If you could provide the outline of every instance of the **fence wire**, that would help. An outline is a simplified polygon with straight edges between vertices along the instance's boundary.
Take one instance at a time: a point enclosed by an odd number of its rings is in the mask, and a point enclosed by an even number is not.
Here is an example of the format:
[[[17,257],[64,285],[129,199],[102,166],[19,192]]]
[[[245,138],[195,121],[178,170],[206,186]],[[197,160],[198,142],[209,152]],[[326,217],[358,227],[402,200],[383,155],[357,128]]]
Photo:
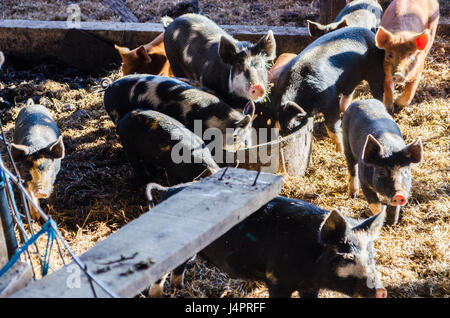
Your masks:
[[[95,288],[95,284],[99,287],[112,298],[118,298],[118,295],[110,289],[90,272],[85,264],[74,254],[69,245],[62,235],[54,221],[49,215],[45,214],[38,204],[36,204],[27,190],[24,185],[24,181],[21,177],[10,151],[10,144],[7,139],[3,129],[3,121],[2,123],[3,112],[0,116],[0,126],[1,134],[0,138],[7,152],[9,160],[14,172],[11,172],[4,164],[2,157],[0,153],[0,170],[4,173],[5,188],[9,209],[14,223],[19,231],[19,235],[21,247],[27,247],[25,251],[25,258],[32,268],[33,276],[36,280],[36,272],[31,261],[31,254],[36,255],[39,260],[41,269],[46,265],[45,256],[43,257],[36,242],[32,243],[33,251],[30,253],[27,241],[36,234],[32,225],[32,220],[30,212],[30,205],[38,212],[40,216],[45,222],[49,222],[49,226],[55,234],[55,240],[57,247],[58,253],[64,265],[67,263],[64,261],[63,252],[60,243],[60,241],[73,260],[87,277],[89,283],[94,297],[98,297]],[[12,184],[15,185],[20,194],[20,203],[25,215],[21,214],[18,208],[14,195]],[[26,222],[29,234],[25,228],[24,222]]]

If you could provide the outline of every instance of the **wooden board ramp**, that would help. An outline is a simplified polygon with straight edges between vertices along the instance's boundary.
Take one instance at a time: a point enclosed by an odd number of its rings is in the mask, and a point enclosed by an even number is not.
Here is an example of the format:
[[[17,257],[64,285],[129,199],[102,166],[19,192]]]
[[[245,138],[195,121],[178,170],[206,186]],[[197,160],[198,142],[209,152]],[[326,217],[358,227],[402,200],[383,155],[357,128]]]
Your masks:
[[[196,182],[126,225],[80,256],[81,260],[87,265],[89,270],[111,290],[121,297],[134,297],[166,273],[178,266],[226,232],[242,220],[279,194],[282,187],[282,176],[261,172],[254,186],[253,185],[257,172],[243,169],[229,168],[223,177],[224,168],[213,175]],[[73,262],[37,281],[33,281],[11,297],[52,297],[56,298],[75,297],[94,297],[87,278]],[[95,289],[98,297],[109,297],[97,285]]]

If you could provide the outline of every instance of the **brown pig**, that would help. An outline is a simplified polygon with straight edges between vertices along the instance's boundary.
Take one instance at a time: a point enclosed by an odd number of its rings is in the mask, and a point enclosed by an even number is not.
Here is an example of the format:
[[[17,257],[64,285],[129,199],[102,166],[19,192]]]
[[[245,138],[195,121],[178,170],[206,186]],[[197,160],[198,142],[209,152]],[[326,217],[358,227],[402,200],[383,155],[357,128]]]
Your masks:
[[[395,83],[405,83],[405,88],[401,96],[396,99],[395,102],[398,106],[403,107],[410,104],[414,96],[419,83],[424,66],[426,57],[431,47],[435,37],[439,18],[439,4],[437,0],[394,0],[386,10],[382,18],[380,26],[376,34],[376,45],[381,49],[385,50],[384,69],[385,73],[384,90],[384,103],[388,111],[392,112],[394,106],[394,87]]]
[[[269,82],[275,85],[285,65],[291,61],[291,60],[297,56],[296,54],[290,53],[282,53],[276,60],[274,64],[269,71]]]
[[[122,60],[122,71],[124,76],[127,75],[136,73],[141,74],[148,74],[172,77],[174,76],[170,67],[170,65],[166,55],[164,44],[164,31],[148,44],[142,45],[132,51],[128,48],[115,45],[115,47],[121,56]]]

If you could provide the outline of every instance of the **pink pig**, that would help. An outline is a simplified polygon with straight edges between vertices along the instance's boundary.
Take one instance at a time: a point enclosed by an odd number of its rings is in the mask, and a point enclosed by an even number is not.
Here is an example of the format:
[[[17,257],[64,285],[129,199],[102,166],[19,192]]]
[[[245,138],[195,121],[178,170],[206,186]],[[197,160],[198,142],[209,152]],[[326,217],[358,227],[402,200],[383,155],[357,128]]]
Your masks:
[[[431,47],[435,37],[439,18],[439,4],[437,0],[394,0],[386,10],[382,18],[380,26],[376,34],[376,45],[385,51],[384,68],[385,73],[384,90],[384,103],[389,112],[393,112],[394,102],[394,83],[405,83],[405,88],[401,96],[395,100],[395,104],[402,107],[410,104],[414,96],[420,80],[425,63],[425,59]]]

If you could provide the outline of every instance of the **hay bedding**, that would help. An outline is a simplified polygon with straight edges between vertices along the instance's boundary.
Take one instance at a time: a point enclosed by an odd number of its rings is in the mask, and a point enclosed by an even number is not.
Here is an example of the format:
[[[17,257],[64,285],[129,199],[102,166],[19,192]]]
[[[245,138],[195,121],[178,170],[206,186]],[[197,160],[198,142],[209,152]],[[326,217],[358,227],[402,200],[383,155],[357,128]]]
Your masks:
[[[44,210],[52,215],[75,253],[81,254],[101,240],[147,210],[144,191],[135,187],[130,166],[120,144],[113,125],[102,106],[102,94],[97,93],[101,77],[92,77],[55,63],[42,64],[22,70],[14,69],[8,62],[0,75],[0,93],[3,98],[18,105],[5,114],[5,129],[8,137],[12,138],[14,122],[20,109],[29,97],[43,103],[50,109],[62,132],[67,149],[52,197],[43,203]],[[412,104],[394,116],[408,142],[421,135],[425,152],[423,162],[413,167],[413,186],[410,201],[404,210],[401,224],[385,228],[376,244],[376,259],[382,280],[391,297],[449,297],[450,293],[450,201],[449,174],[450,166],[449,147],[450,137],[449,102],[450,86],[449,37],[438,36],[430,53],[421,83]],[[350,199],[346,196],[347,174],[344,156],[334,151],[334,146],[326,135],[322,117],[318,116],[315,122],[311,165],[304,177],[284,176],[283,195],[304,200],[328,209],[337,208],[346,215],[357,217],[365,217],[369,211],[364,198]],[[268,297],[267,290],[262,283],[230,279],[218,269],[197,258],[186,274],[186,290],[176,290],[166,284],[166,297]],[[371,98],[366,84],[357,88],[356,99]],[[51,265],[55,269],[63,265],[57,253],[53,253]],[[322,290],[321,297],[343,297],[337,293]],[[118,70],[105,74],[114,80],[122,76]],[[42,251],[46,243],[43,239],[39,244]],[[66,254],[64,258],[68,262],[71,258]],[[29,2],[17,1],[18,5]]]

